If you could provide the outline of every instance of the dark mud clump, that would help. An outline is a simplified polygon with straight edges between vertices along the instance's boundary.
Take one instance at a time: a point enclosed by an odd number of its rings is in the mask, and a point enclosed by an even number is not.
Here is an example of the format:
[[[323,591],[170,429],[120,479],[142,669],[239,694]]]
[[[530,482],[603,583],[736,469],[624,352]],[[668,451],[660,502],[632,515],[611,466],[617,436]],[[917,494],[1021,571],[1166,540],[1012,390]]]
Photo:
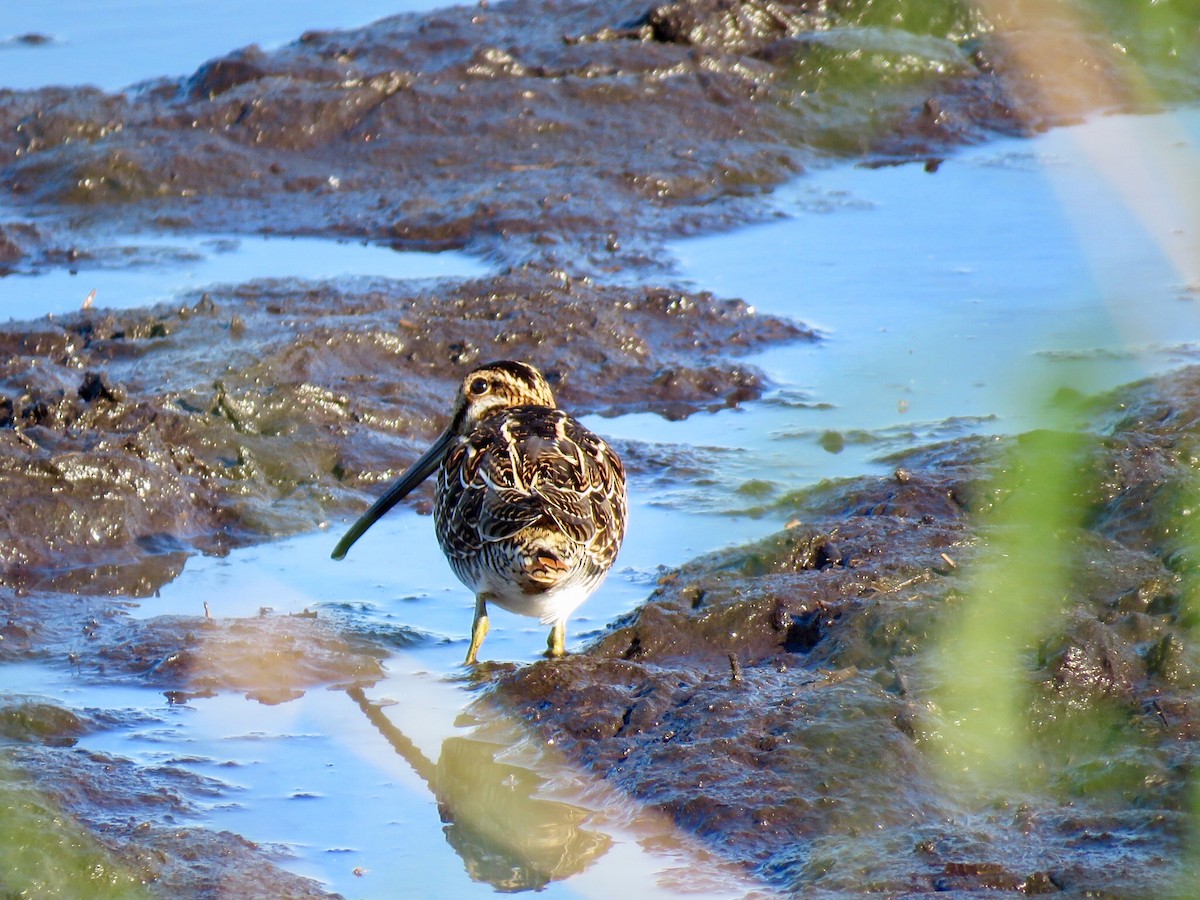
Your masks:
[[[1030,759],[1000,794],[945,778],[937,640],[969,599],[996,540],[1004,540],[1004,510],[1024,491],[1039,489],[1024,460],[1055,435],[1034,433],[1013,441],[972,439],[909,454],[890,478],[864,478],[812,490],[797,501],[797,525],[756,544],[703,557],[665,576],[652,598],[577,657],[503,674],[493,692],[559,747],[644,803],[667,810],[677,823],[774,884],[796,892],[913,892],[998,890],[1140,897],[1172,886],[1187,833],[1200,720],[1200,672],[1189,602],[1198,576],[1193,528],[1184,527],[1198,495],[1194,471],[1200,415],[1200,369],[1189,370],[1106,397],[1086,430],[1065,441],[1079,454],[1079,474],[1065,500],[1078,523],[1045,550],[1064,562],[1068,576],[1060,606],[1025,648],[1028,695],[1022,727]]]
[[[640,0],[604,3],[515,0],[387,19],[357,31],[310,33],[274,52],[248,47],[208,63],[190,76],[115,95],[85,89],[0,92],[0,182],[22,203],[69,208],[112,225],[362,236],[412,248],[463,247],[511,262],[538,260],[593,274],[654,265],[662,235],[723,227],[763,214],[759,196],[824,154],[883,160],[938,157],[962,142],[1042,128],[1094,111],[1145,106],[1128,85],[1146,77],[1167,98],[1195,98],[1199,55],[1194,28],[1171,12],[1143,16],[1111,3],[1079,15],[1066,3],[1054,16],[1015,4],[848,2],[685,0],[655,6]]]
[[[458,379],[468,367],[498,356],[531,359],[545,370],[563,403],[576,412],[652,411],[674,418],[759,397],[763,378],[735,355],[775,342],[812,338],[799,326],[755,314],[740,302],[660,289],[607,287],[528,271],[482,282],[420,288],[385,281],[348,284],[259,283],[207,294],[193,304],[147,311],[87,312],[0,329],[0,452],[5,498],[0,573],[7,585],[31,589],[143,596],[176,575],[189,552],[223,552],[231,546],[314,528],[333,515],[355,511],[378,483],[394,477],[443,425]]]

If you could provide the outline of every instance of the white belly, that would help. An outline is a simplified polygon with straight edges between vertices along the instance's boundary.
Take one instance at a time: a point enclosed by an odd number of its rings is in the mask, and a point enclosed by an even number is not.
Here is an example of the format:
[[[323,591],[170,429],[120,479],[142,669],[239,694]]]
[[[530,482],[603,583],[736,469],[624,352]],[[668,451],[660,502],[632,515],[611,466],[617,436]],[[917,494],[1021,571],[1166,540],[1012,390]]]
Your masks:
[[[604,577],[593,581],[574,581],[543,592],[530,594],[522,592],[510,579],[482,577],[477,584],[465,583],[478,594],[482,594],[489,603],[493,603],[512,613],[538,618],[542,624],[548,625],[566,621],[569,617],[598,587]]]

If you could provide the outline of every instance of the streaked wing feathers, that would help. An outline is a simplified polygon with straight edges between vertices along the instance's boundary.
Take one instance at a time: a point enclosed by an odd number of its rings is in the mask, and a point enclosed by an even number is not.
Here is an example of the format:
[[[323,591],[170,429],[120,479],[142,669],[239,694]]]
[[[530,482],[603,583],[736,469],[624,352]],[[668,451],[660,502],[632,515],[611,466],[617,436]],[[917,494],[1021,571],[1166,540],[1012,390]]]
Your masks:
[[[483,542],[508,540],[526,528],[541,524],[585,548],[602,568],[610,564],[623,537],[626,497],[622,464],[605,442],[559,410],[545,407],[514,407],[482,423],[473,433],[451,449],[441,471],[438,493],[443,547],[465,556],[478,551]]]

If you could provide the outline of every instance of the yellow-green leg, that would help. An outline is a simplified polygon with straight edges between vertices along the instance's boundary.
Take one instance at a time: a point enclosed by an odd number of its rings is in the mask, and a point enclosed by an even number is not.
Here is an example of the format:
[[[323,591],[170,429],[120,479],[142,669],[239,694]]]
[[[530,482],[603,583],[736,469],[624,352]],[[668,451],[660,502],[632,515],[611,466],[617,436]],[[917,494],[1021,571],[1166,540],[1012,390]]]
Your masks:
[[[474,665],[477,661],[477,654],[480,647],[489,630],[489,622],[486,605],[486,601],[483,595],[479,595],[476,599],[475,613],[472,628],[471,640],[465,661],[465,665]]]
[[[552,658],[561,657],[565,655],[565,622],[561,621],[553,626],[550,633],[547,644],[547,655]]]

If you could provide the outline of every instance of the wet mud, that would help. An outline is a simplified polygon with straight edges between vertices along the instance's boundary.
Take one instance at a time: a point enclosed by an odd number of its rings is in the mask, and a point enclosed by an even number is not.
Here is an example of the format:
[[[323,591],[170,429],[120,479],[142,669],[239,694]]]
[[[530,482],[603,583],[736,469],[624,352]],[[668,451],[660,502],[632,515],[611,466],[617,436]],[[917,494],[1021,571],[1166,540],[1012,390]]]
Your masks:
[[[755,314],[744,303],[667,289],[607,286],[557,273],[525,270],[481,281],[416,285],[378,280],[333,283],[261,282],[211,290],[177,305],[122,312],[90,310],[0,328],[0,479],[5,497],[0,563],[0,661],[39,660],[70,668],[81,680],[156,687],[170,704],[232,691],[266,704],[287,703],[313,688],[368,688],[382,676],[382,661],[395,643],[423,640],[418,634],[368,635],[328,614],[212,620],[201,596],[192,615],[130,619],[121,598],[146,597],[180,574],[187,558],[316,528],[333,516],[354,513],[416,457],[442,427],[460,372],[495,355],[538,359],[564,405],[581,414],[653,411],[672,419],[753,400],[765,389],[762,375],[736,357],[769,344],[814,339],[801,325]],[[162,896],[273,896],[271,856],[234,835],[177,827],[160,815],[126,809],[140,824],[109,828],[104,790],[78,794],[70,781],[83,769],[54,765],[54,758],[28,746],[9,760],[90,831],[100,828],[98,853],[114,854],[133,884],[148,880]],[[0,735],[23,744],[59,747],[86,735],[88,727],[67,709],[17,705],[0,716]],[[183,792],[172,771],[161,769],[135,775],[162,790]],[[311,882],[288,896],[320,893]]]
[[[779,342],[814,339],[801,325],[755,314],[742,302],[661,289],[611,287],[528,270],[479,282],[417,287],[389,282],[322,284],[267,282],[211,291],[182,306],[123,312],[93,311],[11,325],[0,331],[0,455],[6,500],[0,574],[10,587],[143,597],[177,575],[188,552],[220,553],[234,546],[315,528],[329,518],[357,510],[379,483],[395,478],[441,428],[461,371],[494,357],[537,358],[565,405],[575,413],[650,411],[674,418],[754,400],[765,387],[761,374],[736,360],[738,354]]]
[[[356,31],[307,34],[272,53],[251,46],[212,61],[188,77],[148,82],[120,95],[82,88],[0,92],[0,183],[15,204],[114,227],[354,236],[419,249],[465,248],[513,264],[535,261],[580,274],[655,269],[662,236],[728,227],[765,214],[760,196],[807,165],[831,156],[876,162],[936,158],[958,144],[1053,126],[1093,111],[1144,108],[1150,100],[1125,85],[1148,82],[1166,100],[1196,96],[1196,30],[1166,10],[1148,18],[1115,3],[1088,17],[1064,3],[1053,16],[1018,3],[783,2],[687,0],[655,6],[636,0],[608,3],[515,0],[387,19]],[[44,251],[17,235],[3,242],[1,256]]]
[[[1181,874],[1198,746],[1200,680],[1189,599],[1196,586],[1194,533],[1180,525],[1197,494],[1193,467],[1200,402],[1200,368],[1120,391],[1089,414],[1092,429],[1075,434],[1082,471],[1070,496],[1081,524],[1048,549],[1069,559],[1063,606],[1026,649],[1029,701],[1021,722],[1041,761],[1001,795],[952,788],[937,767],[945,722],[930,654],[971,591],[1014,494],[1036,488],[1021,470],[1019,450],[1048,436],[959,440],[898,458],[894,475],[823,485],[790,500],[794,526],[755,544],[703,557],[665,575],[649,600],[576,657],[501,674],[494,691],[547,739],[586,765],[778,887],[808,895],[998,890],[1095,896],[1143,896],[1166,888]]]
[[[801,325],[757,315],[739,301],[633,283],[662,277],[661,244],[669,236],[726,228],[773,214],[763,199],[779,183],[828,160],[934,160],[961,143],[1047,128],[1090,112],[1151,108],[1124,87],[1132,59],[1165,101],[1194,99],[1200,58],[1195,30],[1111,3],[1080,30],[1071,9],[1031,30],[1020,4],[956,4],[758,2],[598,3],[517,0],[388,19],[354,32],[308,33],[281,50],[239,49],[180,79],[155,80],[118,95],[78,87],[0,92],[0,272],[121,264],[95,244],[112,232],[272,233],[360,238],[410,249],[464,248],[507,268],[495,278],[430,286],[381,281],[261,282],[222,288],[148,311],[93,311],[0,326],[0,661],[49,660],[93,678],[153,683],[173,702],[224,690],[278,703],[321,685],[359,689],[378,678],[384,651],[374,639],[313,616],[128,618],[119,598],[147,596],[179,574],[187,558],[309,529],[351,512],[413,460],[441,423],[458,371],[491,357],[535,358],[571,411],[608,415],[647,410],[673,419],[758,399],[765,378],[738,355],[813,335]],[[1143,734],[1145,751],[1091,799],[1099,758],[1064,761],[1062,779],[1081,801],[1048,806],[1035,796],[992,807],[945,796],[920,751],[935,728],[919,658],[987,534],[988,474],[1005,464],[995,446],[967,441],[905,458],[894,478],[823,487],[796,502],[797,526],[760,544],[698,560],[670,575],[645,605],[579,657],[515,671],[492,667],[496,696],[582,761],[775,884],[793,888],[909,890],[1148,891],[1179,844],[1196,699],[1175,526],[1150,514],[1183,479],[1196,373],[1141,388],[1095,438],[1098,479],[1089,524],[1077,534],[1079,589],[1069,621],[1040,646],[1030,677],[1045,687],[1034,715],[1048,721],[1079,703],[1114,709],[1114,727]],[[86,834],[64,834],[118,897],[147,882],[159,896],[320,896],[320,887],[277,869],[267,848],[186,825],[190,804],[216,788],[181,770],[148,769],[74,747],[106,720],[11,696],[0,711],[5,760],[29,781],[4,797],[39,823],[64,811]],[[686,472],[690,461],[630,447],[629,460]],[[1123,862],[1103,874],[1087,867],[1089,846]],[[1066,55],[1076,68],[1030,70],[1028,60]]]

